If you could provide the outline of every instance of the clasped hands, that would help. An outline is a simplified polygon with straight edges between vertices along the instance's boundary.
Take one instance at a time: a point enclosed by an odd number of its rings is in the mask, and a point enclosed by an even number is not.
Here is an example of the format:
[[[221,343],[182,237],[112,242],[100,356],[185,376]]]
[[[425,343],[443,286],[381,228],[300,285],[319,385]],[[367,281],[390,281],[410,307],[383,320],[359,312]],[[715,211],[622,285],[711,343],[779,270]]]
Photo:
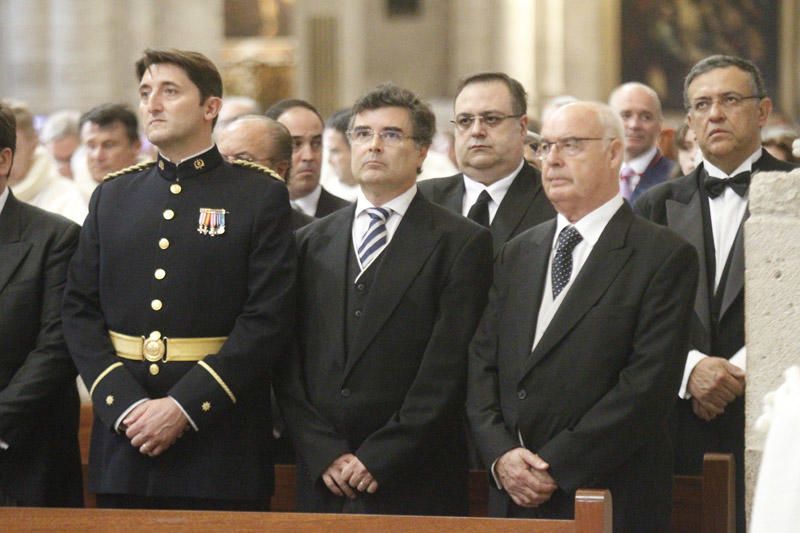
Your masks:
[[[335,459],[322,475],[322,480],[330,491],[335,495],[355,499],[358,493],[374,494],[378,489],[378,483],[360,460],[353,453],[346,453]]]
[[[734,365],[724,358],[716,357],[704,357],[693,369],[687,384],[687,390],[691,394],[693,412],[702,419],[708,421],[723,413],[728,404],[745,392],[745,371]]]
[[[549,464],[528,449],[520,447],[508,451],[495,462],[495,472],[503,488],[515,503],[522,507],[536,507],[548,501],[558,487],[555,481],[548,472]]]
[[[131,445],[145,455],[155,457],[161,454],[174,444],[177,439],[182,436],[188,427],[188,420],[176,403],[170,397],[154,399],[145,401],[135,407],[125,418],[122,423],[125,431],[125,435],[130,439]]]

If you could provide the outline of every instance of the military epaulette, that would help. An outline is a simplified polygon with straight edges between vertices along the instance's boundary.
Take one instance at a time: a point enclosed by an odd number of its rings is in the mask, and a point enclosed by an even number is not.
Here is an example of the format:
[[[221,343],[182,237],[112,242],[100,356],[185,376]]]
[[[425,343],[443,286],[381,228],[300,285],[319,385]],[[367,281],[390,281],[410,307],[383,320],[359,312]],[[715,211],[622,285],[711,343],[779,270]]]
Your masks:
[[[260,171],[264,173],[269,175],[279,181],[284,182],[284,178],[282,177],[276,172],[270,168],[253,162],[239,159],[234,159],[236,160],[231,161],[231,164],[242,167]]]
[[[104,177],[104,181],[110,180],[119,176],[135,172],[142,170],[154,165],[156,163],[155,160],[148,160],[128,167],[112,173],[110,173]]]

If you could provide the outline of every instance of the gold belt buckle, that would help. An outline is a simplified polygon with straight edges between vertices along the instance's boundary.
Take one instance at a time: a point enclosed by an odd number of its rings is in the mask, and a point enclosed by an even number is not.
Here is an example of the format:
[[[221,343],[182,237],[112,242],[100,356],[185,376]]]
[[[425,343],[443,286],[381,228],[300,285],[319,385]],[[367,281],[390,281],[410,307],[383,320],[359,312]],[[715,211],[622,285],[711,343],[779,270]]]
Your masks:
[[[166,351],[166,346],[165,339],[161,338],[159,333],[157,337],[155,331],[150,337],[144,340],[143,345],[143,355],[146,360],[150,362],[157,362],[164,358]]]

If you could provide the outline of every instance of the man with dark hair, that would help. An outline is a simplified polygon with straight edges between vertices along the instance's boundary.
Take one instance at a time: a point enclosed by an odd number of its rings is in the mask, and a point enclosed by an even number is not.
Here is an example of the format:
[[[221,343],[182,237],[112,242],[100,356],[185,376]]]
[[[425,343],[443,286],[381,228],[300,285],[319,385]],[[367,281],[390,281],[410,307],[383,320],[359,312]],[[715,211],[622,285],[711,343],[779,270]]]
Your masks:
[[[348,200],[355,200],[358,192],[358,185],[353,174],[351,166],[351,149],[347,135],[352,111],[348,108],[337,111],[329,117],[325,124],[324,137],[324,144],[328,153],[328,164],[334,175],[334,179],[327,181],[326,185],[339,196]]]
[[[620,194],[618,174],[623,157],[622,124],[614,112],[605,104],[575,102],[553,111],[543,123],[540,151],[544,188],[559,215],[508,242],[496,262],[491,298],[470,348],[467,412],[476,443],[492,475],[489,499],[489,515],[510,517],[572,518],[577,488],[608,488],[612,495],[614,532],[668,531],[671,512],[672,463],[668,434],[668,420],[680,379],[688,333],[683,326],[690,316],[698,269],[694,248],[670,231],[635,216]]]
[[[393,85],[381,85],[361,98],[354,106],[349,136],[353,152],[352,169],[361,188],[356,205],[339,211],[297,232],[299,251],[297,352],[275,385],[298,453],[297,502],[300,511],[408,514],[465,514],[467,510],[467,467],[463,416],[466,370],[466,350],[485,302],[491,275],[491,237],[488,231],[424,199],[416,190],[416,178],[436,129],[432,111],[411,92]]]
[[[95,191],[77,252],[70,266],[63,311],[65,338],[90,394],[95,413],[89,462],[89,483],[100,507],[119,507],[264,510],[274,485],[268,438],[271,431],[269,385],[273,362],[288,351],[293,307],[295,259],[286,186],[252,162],[226,163],[212,142],[212,128],[220,107],[222,85],[217,69],[207,58],[195,52],[148,50],[138,63],[140,115],[149,141],[159,148],[159,159],[110,175]]]
[[[656,92],[649,86],[636,82],[628,82],[617,87],[609,96],[609,105],[619,114],[625,129],[625,147],[624,162],[620,171],[620,190],[623,197],[633,204],[643,192],[669,178],[675,166],[673,161],[663,156],[658,147],[658,143],[662,128],[663,118],[660,100]]]
[[[699,255],[700,275],[691,327],[691,342],[674,418],[675,467],[677,473],[696,474],[702,470],[703,455],[707,452],[734,453],[736,461],[737,522],[739,530],[744,531],[744,402],[746,355],[744,331],[744,239],[742,226],[748,215],[748,189],[751,173],[762,171],[789,171],[793,166],[777,160],[762,149],[760,131],[768,119],[772,106],[758,68],[748,60],[731,56],[715,55],[701,60],[691,69],[684,82],[684,101],[687,111],[687,122],[695,135],[704,159],[690,174],[655,187],[644,194],[635,205],[637,212],[646,218],[668,226],[694,245]]]
[[[524,89],[518,81],[499,71],[473,75],[463,80],[459,85],[454,103],[454,136],[456,160],[461,173],[445,178],[426,180],[419,184],[420,191],[430,200],[490,228],[493,237],[495,254],[499,253],[503,244],[526,229],[555,216],[555,212],[542,191],[540,171],[524,161],[524,152],[527,136],[527,97]]]
[[[270,118],[260,115],[244,115],[216,128],[216,137],[220,154],[230,162],[237,160],[246,161],[267,167],[278,174],[284,180],[288,177],[291,167],[293,145],[291,136],[285,126]],[[298,229],[312,222],[314,218],[294,208],[291,213],[293,229]]]
[[[83,503],[82,481],[77,432],[78,428],[79,403],[75,380],[76,372],[62,335],[60,310],[68,262],[78,243],[79,226],[65,218],[18,201],[7,185],[16,147],[16,125],[14,115],[7,106],[0,104],[0,307],[2,314],[0,320],[0,506],[27,506],[81,507]]]
[[[293,153],[291,169],[287,183],[292,206],[310,216],[320,218],[350,204],[347,201],[330,193],[321,186],[320,181],[323,147],[324,120],[314,106],[304,100],[294,99],[286,99],[276,103],[267,110],[265,115],[283,124],[289,131],[293,140]]]
[[[135,164],[141,147],[138,130],[138,122],[135,114],[124,105],[116,104],[102,104],[85,113],[80,119],[80,135],[86,156],[88,169],[92,178],[96,183],[100,183],[107,175]]]

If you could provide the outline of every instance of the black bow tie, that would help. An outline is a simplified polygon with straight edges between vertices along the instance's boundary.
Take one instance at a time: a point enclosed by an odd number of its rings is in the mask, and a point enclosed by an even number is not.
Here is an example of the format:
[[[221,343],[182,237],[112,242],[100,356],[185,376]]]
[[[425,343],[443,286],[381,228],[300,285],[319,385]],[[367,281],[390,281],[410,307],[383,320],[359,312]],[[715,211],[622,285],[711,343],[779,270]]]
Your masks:
[[[735,191],[740,197],[744,197],[747,192],[751,178],[750,172],[746,171],[727,179],[723,179],[707,176],[704,182],[704,185],[708,195],[711,198],[715,198],[724,193],[725,187],[729,187]]]

